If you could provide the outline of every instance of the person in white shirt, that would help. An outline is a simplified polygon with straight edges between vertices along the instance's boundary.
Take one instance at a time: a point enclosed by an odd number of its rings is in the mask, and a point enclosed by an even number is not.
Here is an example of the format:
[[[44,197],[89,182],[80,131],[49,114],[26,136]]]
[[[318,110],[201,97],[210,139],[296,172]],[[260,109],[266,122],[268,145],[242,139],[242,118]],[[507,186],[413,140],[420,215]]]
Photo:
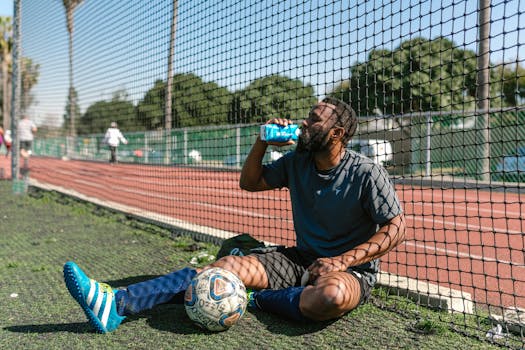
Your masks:
[[[117,162],[117,149],[120,143],[121,142],[127,144],[128,142],[119,129],[116,122],[112,122],[110,126],[106,131],[104,139],[104,143],[108,144],[111,154],[109,162],[113,164]]]
[[[34,139],[34,134],[37,130],[35,123],[30,120],[27,115],[24,115],[20,121],[18,126],[18,130],[20,143],[20,153],[25,160],[31,155],[32,149],[32,143]]]

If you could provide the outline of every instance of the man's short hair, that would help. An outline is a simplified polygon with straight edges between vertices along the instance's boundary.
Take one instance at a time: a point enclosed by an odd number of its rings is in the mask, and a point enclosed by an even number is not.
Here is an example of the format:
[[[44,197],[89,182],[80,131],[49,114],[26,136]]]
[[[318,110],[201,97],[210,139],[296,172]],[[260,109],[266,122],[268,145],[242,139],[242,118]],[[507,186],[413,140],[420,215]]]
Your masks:
[[[358,122],[356,113],[348,104],[334,97],[329,96],[324,98],[322,102],[335,106],[335,112],[337,119],[335,126],[339,126],[345,129],[345,134],[342,139],[342,142],[345,144],[349,141],[354,134],[356,130]]]

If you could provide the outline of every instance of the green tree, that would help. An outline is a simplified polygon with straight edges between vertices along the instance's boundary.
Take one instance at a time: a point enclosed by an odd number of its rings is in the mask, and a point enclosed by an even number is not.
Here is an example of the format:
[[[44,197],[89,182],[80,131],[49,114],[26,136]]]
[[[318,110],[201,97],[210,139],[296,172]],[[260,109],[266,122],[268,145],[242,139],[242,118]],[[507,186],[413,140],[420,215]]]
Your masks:
[[[2,84],[1,82],[2,95],[1,93],[3,125],[5,129],[10,129],[11,109],[11,94],[12,72],[12,50],[13,48],[12,17],[0,17],[0,69]],[[23,113],[34,103],[34,97],[31,90],[38,81],[40,73],[40,65],[33,62],[32,58],[22,57],[20,61],[21,66],[19,70],[21,73],[21,95],[20,108]]]
[[[138,119],[147,130],[152,130],[164,127],[164,121],[166,84],[161,80],[157,80],[152,88],[147,91],[143,99],[137,104],[137,115]]]
[[[278,75],[271,75],[256,80],[244,89],[235,93],[228,119],[230,123],[244,123],[261,122],[273,117],[278,117],[294,119],[303,118],[307,115],[312,106],[316,101],[313,88],[310,84],[305,85],[300,80]]]
[[[491,80],[494,87],[495,85],[495,90],[492,96],[500,96],[503,101],[503,106],[514,106],[523,105],[525,96],[525,68],[518,63],[504,63],[496,65],[493,69],[493,72]]]
[[[350,68],[350,78],[335,87],[330,95],[337,96],[350,103],[355,110],[361,115],[372,115],[378,110],[384,114],[394,114],[427,111],[474,109],[476,86],[476,55],[474,51],[458,48],[448,39],[440,37],[432,40],[421,38],[417,38],[403,42],[399,47],[392,51],[384,49],[371,50],[366,62],[353,64]]]
[[[231,94],[226,88],[218,86],[215,82],[205,82],[199,77],[191,73],[185,74],[174,74],[173,79],[172,102],[173,126],[175,128],[206,125],[215,125],[227,123],[228,112],[231,101]],[[137,107],[138,118],[147,129],[158,129],[165,127],[165,99],[164,101],[166,82],[158,80],[139,103]]]
[[[132,102],[127,100],[127,94],[122,91],[116,91],[110,101],[99,101],[89,106],[84,114],[80,119],[78,127],[78,134],[104,133],[110,125],[110,123],[114,121],[118,123],[119,128],[127,132],[141,130],[142,126],[137,122],[135,108]]]
[[[518,63],[502,63],[492,67],[491,82],[491,106],[496,107],[516,107],[524,104],[525,92],[525,68]],[[490,122],[492,127],[503,126],[508,126],[523,125],[525,122],[525,113],[510,110],[496,113],[490,113]]]

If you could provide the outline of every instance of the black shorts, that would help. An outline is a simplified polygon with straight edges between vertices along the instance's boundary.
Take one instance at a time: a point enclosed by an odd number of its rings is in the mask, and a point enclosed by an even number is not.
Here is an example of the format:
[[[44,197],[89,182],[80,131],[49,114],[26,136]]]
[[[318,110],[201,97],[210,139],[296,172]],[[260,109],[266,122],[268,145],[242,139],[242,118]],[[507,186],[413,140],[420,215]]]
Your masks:
[[[25,151],[30,151],[32,148],[32,141],[20,141],[20,149],[27,150]]]
[[[267,275],[270,289],[282,289],[301,285],[301,279],[304,273],[314,260],[306,257],[294,247],[287,248],[280,247],[275,250],[263,253],[253,253],[265,268]],[[364,271],[351,267],[345,271],[356,277],[360,284],[361,290],[360,305],[369,299],[371,291],[376,280],[376,274],[369,271]]]

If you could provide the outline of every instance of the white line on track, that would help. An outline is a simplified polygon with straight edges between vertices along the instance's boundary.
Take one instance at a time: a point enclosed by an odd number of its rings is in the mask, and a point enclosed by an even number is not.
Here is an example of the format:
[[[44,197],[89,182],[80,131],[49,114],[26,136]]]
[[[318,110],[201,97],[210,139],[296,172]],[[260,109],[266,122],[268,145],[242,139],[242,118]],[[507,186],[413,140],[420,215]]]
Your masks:
[[[113,186],[114,189],[123,192],[135,194],[142,196],[152,197],[166,200],[183,202],[202,207],[218,209],[222,211],[230,212],[242,215],[245,215],[258,218],[264,218],[274,220],[280,220],[286,222],[293,222],[289,219],[284,219],[281,217],[257,213],[252,211],[244,210],[228,207],[223,205],[219,205],[198,201],[190,200],[183,198],[179,198],[169,195],[163,195],[161,194],[131,189],[129,187]],[[73,182],[86,185],[97,188],[106,189],[107,187],[103,185],[90,182],[83,180],[77,179]]]
[[[505,229],[495,227],[483,226],[466,223],[460,223],[447,221],[443,220],[435,219],[435,217],[430,218],[413,215],[405,214],[405,217],[411,219],[415,221],[420,221],[433,223],[439,223],[444,225],[443,230],[447,226],[454,225],[451,229],[455,229],[458,227],[464,228],[469,231],[484,232],[494,232],[508,234],[514,234],[519,235],[524,234],[520,231]]]
[[[457,250],[453,250],[441,248],[437,248],[426,244],[416,243],[408,241],[402,242],[407,246],[412,246],[427,251],[431,251],[440,252],[446,254],[446,256],[456,256],[462,258],[468,258],[474,260],[479,260],[485,262],[494,262],[498,263],[511,265],[522,268],[525,268],[525,266],[521,264],[512,261],[493,258],[486,257],[479,255],[472,254],[459,252]]]
[[[425,202],[409,202],[408,204],[414,207],[419,206],[426,207],[450,209],[453,211],[464,209],[466,213],[473,213],[473,215],[477,216],[481,213],[485,213],[490,214],[486,217],[493,217],[495,213],[507,218],[514,218],[519,219],[522,217],[522,213],[520,211],[506,210],[501,210],[482,207],[480,203],[475,203],[479,206],[471,206],[464,203],[462,208],[460,204],[447,204],[444,202],[437,202],[427,201]],[[503,203],[487,203],[494,205],[506,205]]]

